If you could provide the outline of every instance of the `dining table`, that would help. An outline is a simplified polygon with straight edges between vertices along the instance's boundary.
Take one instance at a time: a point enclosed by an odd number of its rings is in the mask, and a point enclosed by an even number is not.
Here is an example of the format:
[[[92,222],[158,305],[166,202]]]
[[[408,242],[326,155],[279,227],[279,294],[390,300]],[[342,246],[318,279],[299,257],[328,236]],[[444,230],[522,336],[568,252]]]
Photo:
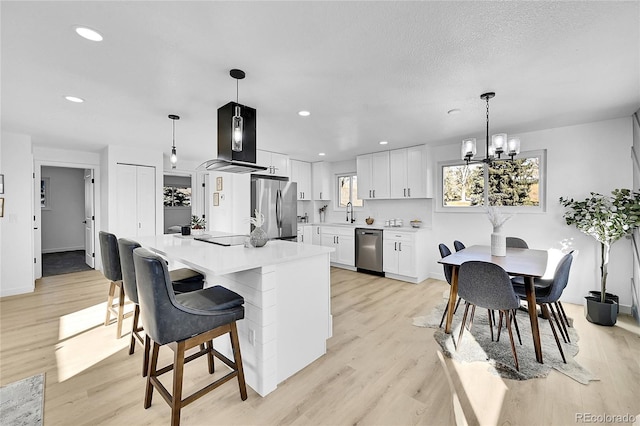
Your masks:
[[[458,272],[459,266],[468,261],[481,261],[488,262],[501,266],[510,276],[524,276],[526,296],[536,358],[538,362],[543,363],[538,321],[534,279],[544,276],[547,266],[548,252],[544,250],[521,248],[506,248],[506,256],[492,256],[490,245],[473,245],[440,259],[438,263],[452,266],[450,292],[445,329],[445,333],[450,334],[458,290]]]

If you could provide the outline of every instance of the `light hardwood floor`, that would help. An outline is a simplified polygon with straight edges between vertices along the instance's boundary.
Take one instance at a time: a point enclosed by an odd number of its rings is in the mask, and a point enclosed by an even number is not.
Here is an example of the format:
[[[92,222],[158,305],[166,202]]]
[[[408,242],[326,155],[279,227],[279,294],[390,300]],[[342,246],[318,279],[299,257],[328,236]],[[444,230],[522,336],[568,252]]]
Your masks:
[[[182,425],[273,425],[278,424],[331,425],[363,424],[368,425],[453,424],[452,405],[444,373],[436,355],[437,346],[432,329],[412,327],[412,317],[427,314],[449,287],[443,281],[429,280],[417,285],[332,268],[332,307],[334,330],[326,355],[280,385],[272,394],[262,398],[250,389],[248,401],[241,401],[236,381],[231,381],[182,410]],[[141,376],[142,352],[138,345],[134,355],[128,356],[129,333],[119,340],[115,338],[115,325],[103,326],[108,283],[98,271],[90,271],[40,279],[33,294],[9,297],[0,300],[0,385],[46,371],[45,408],[45,425],[161,425],[169,423],[169,407],[156,392],[151,409],[143,409],[144,380]],[[470,419],[483,424],[575,424],[576,413],[609,414],[640,414],[640,328],[628,317],[621,316],[615,328],[599,327],[585,321],[581,306],[564,304],[580,336],[578,361],[602,379],[584,386],[553,370],[547,378],[520,382],[502,379],[490,374],[482,363],[461,364],[446,359]],[[209,379],[204,358],[185,367],[185,394]],[[171,351],[161,350],[161,362],[169,363]],[[125,323],[125,330],[130,330],[130,317]]]

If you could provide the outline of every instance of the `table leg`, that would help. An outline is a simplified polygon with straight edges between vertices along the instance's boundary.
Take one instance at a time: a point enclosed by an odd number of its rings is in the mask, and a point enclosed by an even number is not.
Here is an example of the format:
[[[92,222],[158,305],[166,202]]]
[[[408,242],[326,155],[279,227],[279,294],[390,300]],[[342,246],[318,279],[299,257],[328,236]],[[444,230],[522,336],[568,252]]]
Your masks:
[[[529,276],[524,276],[526,295],[533,339],[533,341],[537,362],[543,363],[542,353],[539,329],[537,313],[537,308],[534,285],[534,278]]]
[[[459,266],[454,265],[452,269],[451,283],[450,288],[450,294],[448,304],[448,309],[445,327],[445,333],[451,334],[451,327],[454,314],[457,297],[458,277],[458,272]]]

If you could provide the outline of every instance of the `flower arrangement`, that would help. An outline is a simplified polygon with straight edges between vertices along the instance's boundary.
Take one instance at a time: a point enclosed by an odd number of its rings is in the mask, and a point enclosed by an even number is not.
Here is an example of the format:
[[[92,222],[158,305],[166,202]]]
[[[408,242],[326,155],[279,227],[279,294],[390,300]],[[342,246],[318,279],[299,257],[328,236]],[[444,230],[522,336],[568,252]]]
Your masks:
[[[563,216],[567,225],[574,225],[582,232],[591,236],[601,244],[601,302],[605,303],[606,284],[610,250],[611,245],[624,236],[629,235],[640,226],[640,193],[626,189],[614,189],[611,196],[607,196],[597,193],[591,192],[589,197],[582,201],[560,197],[559,202],[568,209]]]
[[[495,232],[500,232],[501,227],[506,221],[512,217],[512,215],[508,215],[499,210],[497,206],[488,206],[486,210],[487,216],[492,225]]]
[[[264,215],[261,213],[256,209],[254,211],[254,217],[249,217],[249,221],[253,226],[257,228],[261,227],[264,222]]]

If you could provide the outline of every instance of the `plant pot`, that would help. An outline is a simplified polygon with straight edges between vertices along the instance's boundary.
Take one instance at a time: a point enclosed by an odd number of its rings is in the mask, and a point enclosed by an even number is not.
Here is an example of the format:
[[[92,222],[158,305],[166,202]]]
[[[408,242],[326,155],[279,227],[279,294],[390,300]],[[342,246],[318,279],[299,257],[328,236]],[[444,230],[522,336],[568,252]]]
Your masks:
[[[605,300],[611,300],[615,302],[617,307],[617,313],[619,313],[619,299],[618,295],[613,294],[605,292]],[[589,294],[591,297],[595,297],[599,301],[600,301],[601,293],[600,291],[590,291]]]
[[[261,247],[265,245],[268,241],[268,237],[265,231],[260,227],[255,227],[253,231],[249,235],[249,243],[254,247]]]
[[[597,297],[589,296],[585,297],[585,316],[588,321],[599,325],[612,326],[617,322],[618,304],[613,300],[605,300],[605,303],[600,302],[599,291]]]

